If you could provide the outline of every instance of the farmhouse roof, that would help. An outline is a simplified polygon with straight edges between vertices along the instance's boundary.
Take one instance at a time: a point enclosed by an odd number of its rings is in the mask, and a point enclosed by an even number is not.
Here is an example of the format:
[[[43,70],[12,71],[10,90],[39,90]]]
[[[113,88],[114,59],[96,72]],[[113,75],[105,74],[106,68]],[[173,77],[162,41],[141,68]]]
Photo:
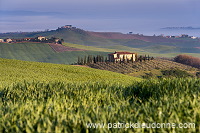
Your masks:
[[[134,54],[136,53],[126,52],[116,52],[115,50],[115,53],[112,53],[108,55],[119,54]]]

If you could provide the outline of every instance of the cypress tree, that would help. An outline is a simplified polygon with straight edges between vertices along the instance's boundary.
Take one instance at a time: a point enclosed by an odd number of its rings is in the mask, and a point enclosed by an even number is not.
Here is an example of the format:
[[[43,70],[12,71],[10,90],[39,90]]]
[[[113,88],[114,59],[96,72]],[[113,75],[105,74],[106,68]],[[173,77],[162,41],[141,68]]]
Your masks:
[[[125,63],[125,56],[123,54],[123,63]]]
[[[146,61],[146,54],[143,58],[144,61]]]
[[[83,58],[81,58],[80,61],[80,65],[83,65]]]
[[[96,62],[99,62],[99,55],[97,55],[96,58]]]
[[[80,61],[80,57],[78,55],[78,59],[77,63],[79,66],[81,62]]]
[[[102,62],[104,62],[105,61],[103,55],[102,58]]]
[[[108,62],[108,58],[106,56],[105,60],[106,64]]]
[[[135,61],[138,61],[138,55],[139,54],[135,53]]]
[[[148,57],[148,62],[150,60],[150,56],[148,55],[147,59]]]
[[[83,64],[85,65],[87,62],[87,57],[85,55]]]
[[[143,58],[140,54],[139,61],[142,62],[142,58]]]
[[[87,63],[90,63],[90,56],[87,56]]]
[[[96,57],[94,55],[93,60],[93,62],[96,63]]]

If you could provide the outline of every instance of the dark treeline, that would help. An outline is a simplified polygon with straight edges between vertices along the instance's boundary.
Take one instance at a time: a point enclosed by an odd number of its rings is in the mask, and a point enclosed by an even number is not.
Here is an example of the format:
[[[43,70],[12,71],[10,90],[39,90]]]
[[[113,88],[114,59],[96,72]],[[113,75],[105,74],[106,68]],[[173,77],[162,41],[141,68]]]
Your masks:
[[[36,37],[37,38],[30,38],[26,39],[28,38],[17,39],[13,39],[13,42],[25,42],[23,41],[30,42],[34,42],[49,43],[54,43],[61,44],[65,41],[62,39],[61,39],[54,37],[42,39],[41,40]]]
[[[139,57],[136,57],[136,61],[141,61],[139,62],[145,61],[149,61],[154,59],[154,57],[150,57],[149,54],[147,57],[146,55],[144,56],[140,55]]]
[[[113,61],[109,61],[109,60],[108,58],[101,55],[94,56],[92,55],[88,55],[90,56],[78,57],[78,59],[77,63],[74,64],[80,65],[84,65],[93,63],[97,63],[102,62],[102,63],[104,62],[109,63],[107,62],[111,62]],[[154,59],[154,57],[150,57],[148,54],[148,56],[144,55],[146,56],[142,56],[136,57],[136,60],[134,61],[132,59],[130,60],[128,60],[124,58],[120,59],[120,61],[113,62],[114,63],[131,63],[136,62],[135,61],[137,62],[149,61]]]
[[[78,57],[78,59],[77,64],[80,65],[85,65],[91,63],[104,62],[108,62],[107,56],[106,58],[103,56],[99,55],[95,56],[89,55],[90,56],[86,56],[82,58],[83,57]]]

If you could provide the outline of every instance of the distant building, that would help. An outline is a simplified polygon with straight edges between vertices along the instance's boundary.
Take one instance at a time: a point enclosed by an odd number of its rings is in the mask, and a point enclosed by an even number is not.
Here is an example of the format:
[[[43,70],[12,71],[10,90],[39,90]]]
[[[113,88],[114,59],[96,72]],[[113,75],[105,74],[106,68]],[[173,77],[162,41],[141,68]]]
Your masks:
[[[193,39],[197,39],[197,37],[192,36],[191,38]]]
[[[126,60],[130,60],[135,61],[136,59],[136,53],[124,52],[116,52],[115,50],[115,53],[108,54],[108,58],[110,62],[114,62]]]
[[[0,39],[0,42],[4,42],[4,39]]]
[[[182,33],[181,38],[188,38],[189,36],[190,35],[183,34]]]
[[[46,37],[40,36],[38,36],[37,39],[41,41],[44,40],[46,40]]]
[[[25,38],[22,40],[29,41],[33,39],[34,38]]]
[[[71,30],[72,26],[73,25],[66,25],[61,27],[62,28],[70,28]],[[75,28],[74,26],[73,28]]]
[[[4,40],[5,42],[10,43],[13,41],[12,39],[8,38]]]
[[[61,40],[59,38],[55,38],[54,40],[56,44]]]

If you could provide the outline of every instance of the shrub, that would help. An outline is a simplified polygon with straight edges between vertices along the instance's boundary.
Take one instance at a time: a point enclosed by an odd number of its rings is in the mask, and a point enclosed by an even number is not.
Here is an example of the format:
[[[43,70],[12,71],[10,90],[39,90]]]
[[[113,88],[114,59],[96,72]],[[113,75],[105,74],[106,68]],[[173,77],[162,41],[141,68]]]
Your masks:
[[[184,77],[191,77],[193,76],[186,71],[181,70],[177,69],[172,69],[170,70],[165,70],[161,71],[164,76],[171,77],[183,78]]]
[[[179,55],[175,57],[174,60],[176,62],[184,64],[189,65],[193,67],[200,68],[200,58],[195,57],[187,55]]]

